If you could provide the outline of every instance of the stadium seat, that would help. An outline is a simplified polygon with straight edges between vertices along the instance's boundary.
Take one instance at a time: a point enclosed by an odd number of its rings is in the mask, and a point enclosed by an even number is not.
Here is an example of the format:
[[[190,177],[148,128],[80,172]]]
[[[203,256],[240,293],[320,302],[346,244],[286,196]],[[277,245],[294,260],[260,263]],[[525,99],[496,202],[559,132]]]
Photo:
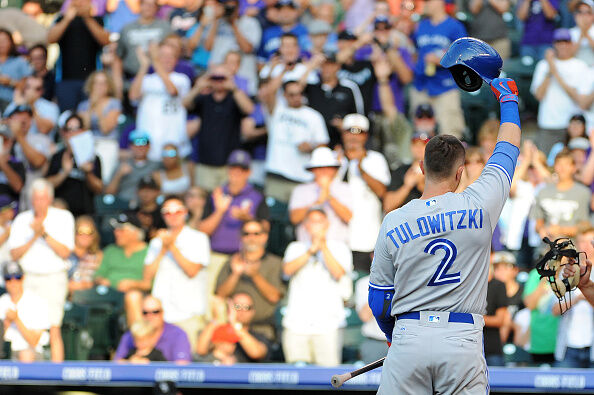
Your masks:
[[[99,195],[94,197],[95,213],[95,220],[100,236],[102,245],[105,246],[114,242],[113,229],[109,223],[109,219],[110,219],[125,211],[129,210],[129,202],[114,195],[106,194],[108,195]]]
[[[93,344],[89,354],[89,359],[110,359],[110,354],[117,346],[119,339],[123,333],[125,320],[123,316],[123,293],[111,288],[103,286],[98,286],[92,289],[81,291],[75,291],[71,301],[89,307],[88,329],[90,334],[93,339]]]
[[[266,203],[269,209],[269,220],[271,225],[267,249],[269,252],[282,257],[288,244],[295,239],[294,234],[294,228],[289,219],[288,204],[277,200],[271,197],[266,197]]]
[[[354,308],[345,308],[346,327],[342,329],[343,335],[342,363],[354,363],[360,359],[359,348],[364,339],[361,330],[362,322]]]
[[[90,311],[88,306],[81,305],[76,303],[66,302],[64,310],[64,316],[61,330],[64,344],[65,356],[65,360],[87,360],[93,344],[93,340],[88,330],[89,316]]]
[[[494,98],[490,88],[487,84],[483,84],[481,88],[475,92],[460,91],[461,95],[461,102],[465,120],[469,133],[470,143],[477,144],[476,138],[479,130],[483,122],[491,117],[497,116],[497,102]]]
[[[520,100],[519,106],[522,117],[525,117],[527,112],[531,116],[536,116],[538,109],[538,102],[530,92],[530,87],[536,63],[531,57],[524,57],[520,58],[512,58],[505,61],[503,69],[507,77],[515,80],[518,88]]]

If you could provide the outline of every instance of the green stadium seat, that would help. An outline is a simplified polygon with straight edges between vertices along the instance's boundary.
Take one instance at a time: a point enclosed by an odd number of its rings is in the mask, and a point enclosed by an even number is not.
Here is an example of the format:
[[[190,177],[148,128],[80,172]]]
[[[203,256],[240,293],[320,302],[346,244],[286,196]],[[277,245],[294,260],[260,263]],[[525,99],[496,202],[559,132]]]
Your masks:
[[[269,252],[282,257],[288,244],[295,239],[294,234],[294,228],[289,219],[288,204],[277,200],[271,197],[267,197],[266,201],[269,211],[270,231],[267,249]]]
[[[476,144],[476,138],[479,130],[483,122],[489,118],[497,115],[498,108],[496,100],[493,99],[493,95],[489,86],[485,82],[477,92],[469,92],[461,91],[461,102],[466,124],[470,133],[470,142]]]
[[[538,110],[538,102],[530,92],[530,87],[536,63],[531,57],[524,57],[520,58],[512,58],[505,61],[503,69],[507,78],[511,78],[515,80],[518,88],[520,100],[519,106],[522,116],[525,117],[525,113],[535,116]]]
[[[113,229],[109,223],[109,219],[110,219],[125,211],[129,210],[130,206],[128,201],[113,195],[108,194],[106,195],[99,195],[94,197],[95,213],[95,219],[99,232],[101,240],[103,246],[113,243],[114,241]]]
[[[63,322],[61,330],[64,344],[65,356],[65,360],[87,360],[93,344],[93,340],[88,330],[89,317],[90,311],[89,307],[75,303],[67,302],[65,305]]]
[[[92,289],[81,291],[74,291],[72,299],[73,302],[89,307],[88,329],[93,341],[93,345],[89,353],[89,359],[110,359],[110,354],[116,347],[124,329],[123,304],[123,293],[111,288],[103,286],[98,286]]]

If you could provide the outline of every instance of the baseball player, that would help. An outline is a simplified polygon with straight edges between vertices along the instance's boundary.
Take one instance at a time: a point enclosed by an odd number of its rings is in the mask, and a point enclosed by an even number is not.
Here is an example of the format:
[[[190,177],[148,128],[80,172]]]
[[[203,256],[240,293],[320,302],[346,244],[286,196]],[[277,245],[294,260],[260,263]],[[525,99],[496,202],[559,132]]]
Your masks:
[[[518,107],[518,91],[514,81],[506,78],[495,78],[489,83],[501,106],[501,123],[496,147],[479,178],[461,193],[454,193],[460,181],[464,167],[465,148],[455,136],[439,135],[428,142],[421,168],[425,175],[425,188],[421,197],[388,214],[384,219],[376,245],[369,286],[369,304],[390,345],[384,365],[378,394],[485,394],[488,390],[487,366],[483,354],[483,332],[490,250],[492,234],[509,191],[519,151],[521,135]]]

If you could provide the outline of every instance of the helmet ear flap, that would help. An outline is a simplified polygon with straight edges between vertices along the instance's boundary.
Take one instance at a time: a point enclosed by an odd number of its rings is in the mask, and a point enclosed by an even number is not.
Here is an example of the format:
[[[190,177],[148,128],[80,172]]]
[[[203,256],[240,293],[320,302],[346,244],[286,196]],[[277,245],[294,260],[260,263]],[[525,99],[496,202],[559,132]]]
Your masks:
[[[474,71],[470,68],[461,64],[457,64],[450,67],[450,71],[455,81],[460,88],[464,90],[469,92],[473,92],[479,90],[482,85],[483,81],[479,74]]]

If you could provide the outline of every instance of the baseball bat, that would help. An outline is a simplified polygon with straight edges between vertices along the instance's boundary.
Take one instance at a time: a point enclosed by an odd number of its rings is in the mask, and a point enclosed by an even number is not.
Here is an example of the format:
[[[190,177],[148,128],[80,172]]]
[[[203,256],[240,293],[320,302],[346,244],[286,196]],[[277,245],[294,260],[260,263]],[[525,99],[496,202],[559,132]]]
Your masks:
[[[351,372],[346,373],[338,375],[333,375],[331,379],[331,383],[333,387],[338,388],[343,385],[343,383],[354,377],[375,369],[383,365],[386,357],[380,359]]]

